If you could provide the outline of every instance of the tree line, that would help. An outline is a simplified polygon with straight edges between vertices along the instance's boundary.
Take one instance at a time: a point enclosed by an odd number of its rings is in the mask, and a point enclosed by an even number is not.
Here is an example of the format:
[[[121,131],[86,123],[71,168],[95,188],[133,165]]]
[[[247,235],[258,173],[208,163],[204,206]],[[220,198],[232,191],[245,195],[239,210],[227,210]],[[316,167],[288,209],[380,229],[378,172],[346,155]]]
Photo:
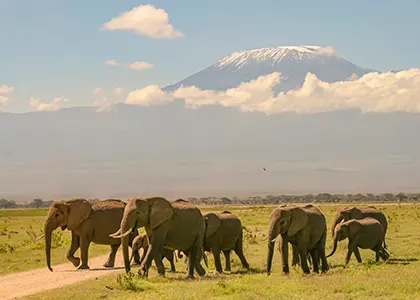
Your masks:
[[[407,194],[403,193],[394,194],[390,193],[374,194],[366,193],[368,194],[340,194],[320,193],[318,194],[294,195],[271,195],[263,196],[241,197],[188,197],[187,200],[196,205],[204,204],[207,205],[262,205],[286,203],[369,203],[388,203],[420,202],[420,193]],[[44,201],[41,199],[34,199],[28,203],[16,203],[14,200],[0,199],[0,209],[15,208],[48,208],[53,201]],[[101,199],[88,199],[93,202]]]

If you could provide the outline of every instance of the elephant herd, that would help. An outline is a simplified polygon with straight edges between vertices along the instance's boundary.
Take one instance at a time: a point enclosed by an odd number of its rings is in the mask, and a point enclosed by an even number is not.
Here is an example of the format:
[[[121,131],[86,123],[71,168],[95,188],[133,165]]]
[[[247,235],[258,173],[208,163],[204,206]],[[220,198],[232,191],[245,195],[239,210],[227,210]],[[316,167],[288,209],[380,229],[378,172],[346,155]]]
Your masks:
[[[225,258],[225,271],[231,271],[230,254],[232,249],[239,258],[243,268],[249,269],[249,264],[243,252],[243,233],[241,220],[229,211],[203,213],[191,203],[182,199],[171,201],[161,197],[128,199],[127,203],[120,200],[110,199],[91,203],[85,199],[76,199],[52,202],[44,227],[44,231],[47,266],[51,272],[51,243],[53,230],[59,227],[63,230],[67,229],[71,231],[71,245],[65,257],[78,269],[89,269],[88,260],[88,251],[90,243],[110,245],[111,250],[104,267],[110,268],[114,266],[116,254],[121,244],[126,272],[130,272],[132,260],[139,266],[139,276],[146,277],[153,260],[159,275],[165,275],[165,269],[162,261],[165,257],[171,264],[171,271],[175,272],[174,258],[181,258],[183,251],[187,260],[187,278],[194,278],[194,271],[200,276],[207,274],[201,263],[202,258],[207,266],[205,251],[213,253],[216,272],[222,273],[221,251]],[[292,247],[293,265],[299,264],[305,274],[310,273],[308,261],[312,264],[313,272],[327,272],[329,268],[327,258],[335,253],[339,241],[348,238],[348,248],[345,262],[347,264],[353,251],[358,262],[362,262],[358,248],[374,250],[377,262],[381,257],[385,261],[390,257],[386,249],[385,236],[388,225],[385,215],[379,210],[373,207],[359,208],[346,208],[338,211],[332,225],[333,251],[327,256],[325,250],[327,232],[326,219],[323,213],[313,205],[300,206],[290,205],[281,205],[272,211],[269,221],[267,262],[266,271],[269,276],[271,271],[275,240],[279,237],[279,250],[282,255],[282,272],[289,274],[288,251],[289,242]],[[139,235],[137,229],[145,227],[146,234]],[[73,256],[80,247],[80,258]],[[139,248],[143,248],[143,253],[140,258]],[[128,253],[131,246],[131,257]]]

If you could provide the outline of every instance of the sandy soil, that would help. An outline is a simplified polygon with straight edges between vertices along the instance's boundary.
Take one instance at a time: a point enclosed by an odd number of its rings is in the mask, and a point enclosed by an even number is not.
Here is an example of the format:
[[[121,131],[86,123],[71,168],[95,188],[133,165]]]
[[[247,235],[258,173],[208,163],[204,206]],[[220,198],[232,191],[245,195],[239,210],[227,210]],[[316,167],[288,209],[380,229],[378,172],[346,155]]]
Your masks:
[[[50,272],[47,267],[19,273],[15,273],[3,276],[0,276],[0,299],[16,299],[16,298],[72,284],[78,282],[91,279],[121,271],[124,269],[122,259],[118,254],[116,258],[115,267],[111,269],[107,269],[102,266],[107,259],[108,254],[90,259],[89,260],[90,270],[75,270],[74,266],[70,263],[66,263],[59,265],[53,265],[53,272]]]

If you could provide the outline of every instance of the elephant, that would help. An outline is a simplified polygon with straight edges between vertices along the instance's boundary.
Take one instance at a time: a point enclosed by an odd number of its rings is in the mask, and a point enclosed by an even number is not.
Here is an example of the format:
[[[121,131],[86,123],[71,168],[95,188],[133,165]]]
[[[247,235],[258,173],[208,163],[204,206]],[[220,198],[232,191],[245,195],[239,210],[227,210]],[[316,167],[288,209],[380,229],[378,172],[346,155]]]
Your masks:
[[[347,265],[353,252],[355,255],[358,262],[361,263],[362,261],[358,248],[366,249],[370,249],[376,253],[376,263],[381,257],[385,262],[390,256],[383,246],[383,241],[385,233],[383,226],[378,220],[370,217],[367,217],[362,219],[352,219],[348,221],[343,220],[335,226],[333,240],[334,243],[332,252],[327,257],[332,256],[336,251],[338,242],[346,238],[349,238],[348,249],[345,261],[345,265]]]
[[[148,250],[149,244],[147,234],[143,234],[136,237],[133,242],[132,249],[132,254],[130,258],[130,264],[134,256],[136,250],[137,252],[139,249],[143,249],[143,253],[140,259],[140,264],[144,259]],[[177,258],[174,254],[174,250],[166,249],[168,248],[163,247],[162,250],[162,258],[166,258],[170,263],[171,267],[171,272],[176,272],[176,268],[174,262],[174,257]]]
[[[114,266],[116,253],[121,243],[120,239],[113,238],[108,235],[114,232],[118,229],[121,222],[126,204],[122,201],[114,199],[108,199],[91,203],[85,199],[78,198],[69,200],[55,201],[50,206],[47,218],[44,225],[44,231],[46,255],[46,262],[49,270],[53,271],[51,264],[51,238],[53,230],[59,227],[63,230],[67,229],[71,231],[72,238],[70,247],[66,255],[67,259],[78,269],[89,269],[88,262],[88,250],[91,242],[98,244],[110,245],[111,249],[108,259],[104,266],[109,268]],[[137,230],[129,231],[128,240],[130,247],[136,235],[138,235]],[[80,246],[81,259],[73,256]],[[140,262],[138,252],[135,256],[136,262]]]
[[[369,206],[364,208],[350,207],[346,207],[340,210],[338,210],[332,224],[331,231],[331,235],[334,235],[335,228],[337,224],[343,220],[347,221],[351,219],[362,219],[366,217],[370,217],[375,219],[379,221],[383,227],[384,231],[384,237],[383,241],[385,250],[387,249],[387,245],[385,241],[385,236],[387,231],[388,225],[387,219],[383,212],[372,206]]]
[[[225,271],[231,271],[230,256],[231,249],[235,252],[239,258],[244,269],[249,269],[249,265],[243,253],[243,233],[241,221],[237,216],[228,211],[224,211],[220,213],[215,213],[211,212],[204,214],[205,224],[206,222],[206,228],[204,240],[204,251],[212,252],[214,258],[216,270],[219,273],[223,273],[220,257],[220,252],[224,252],[226,266]]]
[[[130,271],[130,265],[128,251],[128,239],[127,235],[135,228],[145,227],[146,232],[150,243],[146,256],[140,266],[139,275],[147,278],[151,262],[154,258],[159,275],[164,276],[165,270],[163,266],[161,254],[163,246],[173,250],[179,250],[189,254],[188,267],[186,278],[194,279],[194,269],[200,276],[204,276],[206,272],[200,263],[203,253],[203,242],[205,230],[205,222],[200,210],[189,202],[185,200],[181,199],[170,201],[162,197],[151,197],[147,198],[135,198],[129,199],[125,208],[123,217],[118,231],[110,235],[114,238],[121,238],[122,248],[126,273]]]
[[[303,207],[299,207],[294,205],[281,205],[274,209],[270,217],[268,235],[267,271],[267,275],[271,275],[272,260],[273,256],[275,239],[280,235],[279,248],[282,255],[283,274],[289,274],[288,255],[288,243],[296,246],[300,256],[301,268],[306,275],[310,273],[307,261],[308,256],[308,252],[312,255],[313,271],[319,273],[319,267],[318,263],[320,258],[322,272],[327,272],[329,268],[325,254],[326,234],[326,220],[324,215],[319,209],[312,205],[307,205]]]

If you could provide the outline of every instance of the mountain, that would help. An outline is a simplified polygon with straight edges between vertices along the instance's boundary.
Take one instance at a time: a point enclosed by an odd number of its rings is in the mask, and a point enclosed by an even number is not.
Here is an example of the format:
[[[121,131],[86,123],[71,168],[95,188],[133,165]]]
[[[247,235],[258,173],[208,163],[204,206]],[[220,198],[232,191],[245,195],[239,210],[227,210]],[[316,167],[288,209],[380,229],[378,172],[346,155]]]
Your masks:
[[[326,82],[333,82],[347,80],[354,74],[359,77],[374,70],[362,68],[340,57],[329,49],[318,46],[285,46],[281,47],[265,48],[246,51],[235,52],[223,58],[214,64],[174,84],[164,88],[165,91],[172,91],[182,86],[188,86],[193,85],[202,89],[223,90],[236,87],[242,82],[247,82],[254,79],[262,75],[267,75],[274,72],[281,72],[282,77],[280,83],[272,90],[277,91],[286,91],[301,87],[308,72],[315,74],[318,78]]]
[[[164,106],[143,107],[121,104],[106,112],[96,112],[94,108],[75,108],[49,112],[38,112],[22,114],[0,114],[0,198],[29,200],[34,198],[53,199],[72,197],[129,197],[143,195],[163,195],[169,197],[221,195],[251,195],[273,193],[396,191],[417,191],[420,172],[420,141],[416,137],[420,128],[419,114],[397,113],[374,113],[362,114],[358,111],[346,111],[305,115],[290,113],[270,116],[260,113],[243,113],[233,108],[221,108],[217,106],[205,106],[195,110],[185,108],[177,102]]]
[[[47,112],[35,112],[20,114],[0,113],[0,197],[15,200],[29,200],[35,198],[50,200],[75,197],[123,198],[150,195],[162,195],[170,198],[194,196],[247,196],[280,193],[302,193],[419,192],[420,162],[420,139],[416,138],[420,129],[420,113],[362,113],[358,110],[342,110],[325,113],[302,114],[286,113],[269,115],[259,112],[242,112],[236,108],[217,105],[204,105],[194,109],[186,108],[182,100],[176,100],[163,105],[142,106],[118,104],[101,111],[96,108],[70,108]],[[202,89],[226,89],[275,71],[280,71],[284,79],[275,89],[286,90],[300,85],[308,71],[325,81],[345,80],[353,74],[360,76],[370,71],[345,60],[327,49],[313,46],[298,46],[260,49],[233,53],[208,68],[166,88],[170,90],[193,84]]]

